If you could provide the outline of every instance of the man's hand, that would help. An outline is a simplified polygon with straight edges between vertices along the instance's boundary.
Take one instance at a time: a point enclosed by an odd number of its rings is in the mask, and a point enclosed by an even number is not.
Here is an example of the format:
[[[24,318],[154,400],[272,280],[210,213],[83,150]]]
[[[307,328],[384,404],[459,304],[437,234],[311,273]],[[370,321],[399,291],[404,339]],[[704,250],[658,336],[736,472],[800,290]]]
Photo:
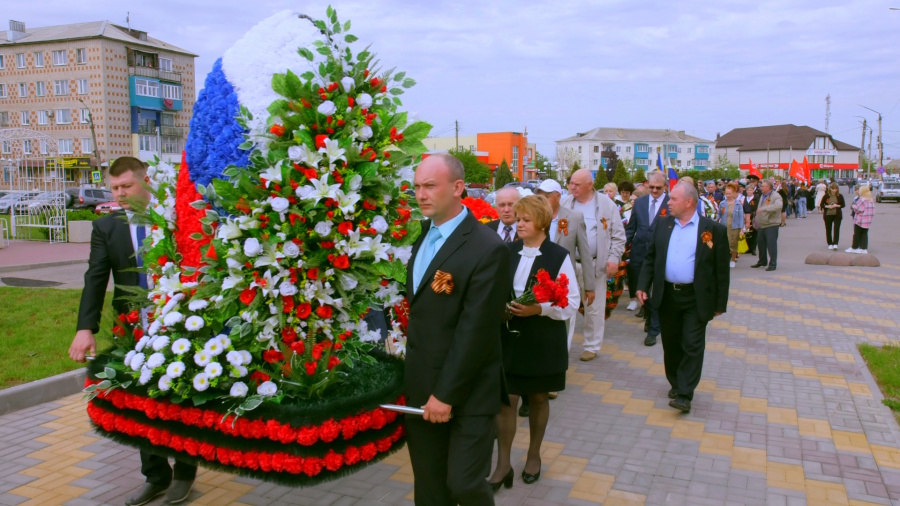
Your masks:
[[[93,333],[90,329],[85,329],[77,331],[69,350],[69,355],[71,359],[77,362],[85,362],[85,356],[88,351],[90,356],[96,356],[96,342]]]
[[[618,270],[618,262],[608,262],[607,265],[607,276],[610,277],[614,277]]]
[[[593,302],[595,299],[595,292],[593,291],[585,291],[585,306],[590,306]]]
[[[425,406],[423,406],[424,411],[423,420],[434,423],[447,423],[450,419],[452,406],[442,402],[432,395],[431,395]]]
[[[714,314],[714,318],[719,316],[725,313],[721,312],[715,312]]]
[[[648,300],[648,295],[645,291],[638,290],[636,293],[638,299],[641,304],[641,305],[645,305],[647,300]]]
[[[523,305],[518,303],[512,303],[509,307],[511,312],[514,316],[521,317],[526,317],[541,314],[541,306],[538,304]]]

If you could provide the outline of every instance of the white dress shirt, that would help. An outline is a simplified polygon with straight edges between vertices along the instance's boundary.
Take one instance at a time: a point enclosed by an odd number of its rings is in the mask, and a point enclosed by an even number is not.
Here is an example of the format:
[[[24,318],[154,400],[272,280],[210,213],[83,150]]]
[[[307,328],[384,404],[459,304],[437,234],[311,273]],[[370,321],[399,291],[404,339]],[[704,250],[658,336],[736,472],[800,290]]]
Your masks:
[[[565,274],[569,281],[568,286],[568,305],[564,308],[554,306],[549,302],[541,303],[541,316],[546,316],[552,319],[564,321],[573,317],[577,311],[580,304],[580,296],[575,271],[568,254],[560,267],[559,274]],[[521,257],[516,270],[513,281],[513,289],[516,297],[520,297],[528,285],[529,277],[535,258],[541,255],[539,248],[524,247],[520,253]]]
[[[598,253],[597,236],[597,232],[598,222],[596,206],[594,200],[597,195],[593,195],[591,200],[586,203],[580,203],[577,199],[573,201],[573,209],[582,213],[586,227],[588,247],[593,258],[597,258]]]

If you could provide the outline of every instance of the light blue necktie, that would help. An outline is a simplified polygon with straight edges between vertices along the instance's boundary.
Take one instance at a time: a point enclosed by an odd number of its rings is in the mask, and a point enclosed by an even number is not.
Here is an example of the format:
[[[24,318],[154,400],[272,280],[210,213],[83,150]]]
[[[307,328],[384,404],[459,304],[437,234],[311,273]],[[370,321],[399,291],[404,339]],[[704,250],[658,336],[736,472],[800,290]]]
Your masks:
[[[419,251],[415,261],[413,273],[413,293],[417,290],[425,273],[433,259],[436,253],[435,243],[442,237],[440,231],[436,226],[432,225]]]
[[[142,255],[140,253],[140,248],[142,247],[146,234],[146,228],[142,225],[136,225],[136,236],[138,249],[135,253],[136,265],[139,269],[143,267]],[[139,286],[144,289],[148,289],[147,277],[145,271],[139,271],[138,275],[139,277]]]

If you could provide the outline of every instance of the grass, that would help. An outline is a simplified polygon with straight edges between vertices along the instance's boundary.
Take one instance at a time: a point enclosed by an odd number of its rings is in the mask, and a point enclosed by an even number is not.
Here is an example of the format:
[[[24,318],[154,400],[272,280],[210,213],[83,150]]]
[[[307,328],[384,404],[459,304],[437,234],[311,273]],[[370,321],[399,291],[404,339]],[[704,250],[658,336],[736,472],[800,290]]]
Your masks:
[[[892,345],[886,345],[879,347],[864,343],[859,345],[860,352],[867,364],[885,398],[882,402],[892,409],[896,418],[900,421],[900,346]]]
[[[83,367],[68,357],[68,349],[75,334],[81,289],[48,289],[0,287],[0,358],[0,389],[52,376]],[[112,293],[106,295],[101,329],[111,329],[110,304]],[[98,336],[98,350],[110,346],[111,338]]]

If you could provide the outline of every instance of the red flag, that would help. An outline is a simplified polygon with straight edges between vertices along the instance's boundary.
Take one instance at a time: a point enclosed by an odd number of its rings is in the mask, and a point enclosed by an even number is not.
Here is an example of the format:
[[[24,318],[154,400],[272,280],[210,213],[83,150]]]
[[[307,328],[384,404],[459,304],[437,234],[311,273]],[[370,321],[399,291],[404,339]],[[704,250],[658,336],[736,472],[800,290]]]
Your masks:
[[[762,179],[762,175],[759,171],[756,165],[753,164],[751,159],[748,158],[750,167],[749,171],[749,175],[754,175]]]
[[[802,164],[803,177],[808,184],[811,180],[811,174],[809,165],[806,157],[805,155]]]
[[[801,166],[796,160],[792,160],[791,165],[790,163],[789,177],[794,178],[800,180],[805,180],[805,175]]]

